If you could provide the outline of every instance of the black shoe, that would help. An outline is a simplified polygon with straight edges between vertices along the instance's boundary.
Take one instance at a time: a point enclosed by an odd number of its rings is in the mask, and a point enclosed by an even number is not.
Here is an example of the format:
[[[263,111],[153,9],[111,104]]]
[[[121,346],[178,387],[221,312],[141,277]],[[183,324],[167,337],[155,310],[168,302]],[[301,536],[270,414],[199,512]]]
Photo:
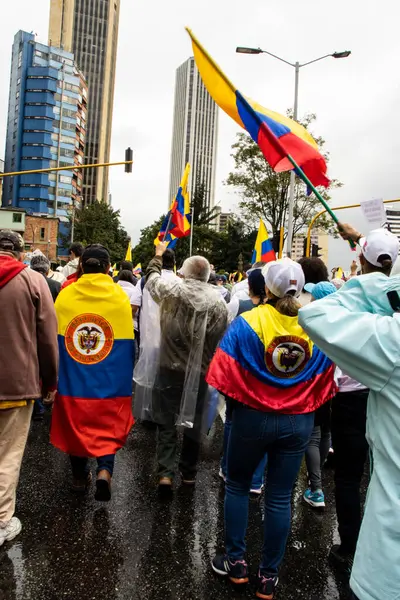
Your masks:
[[[353,565],[354,558],[354,554],[343,551],[342,546],[338,544],[331,547],[329,555],[329,560],[333,566],[347,575],[350,576]]]
[[[95,500],[103,502],[109,502],[111,499],[111,475],[108,471],[104,469],[99,472],[96,481],[96,485]]]
[[[263,600],[273,600],[275,592],[275,589],[277,585],[279,580],[277,576],[273,577],[269,577],[264,575],[260,572],[258,574],[258,586],[256,594],[257,597]]]
[[[232,562],[227,555],[216,555],[212,561],[212,568],[214,572],[221,576],[228,576],[230,580],[233,584],[239,585],[248,583],[249,579],[248,566],[245,560],[240,560]]]

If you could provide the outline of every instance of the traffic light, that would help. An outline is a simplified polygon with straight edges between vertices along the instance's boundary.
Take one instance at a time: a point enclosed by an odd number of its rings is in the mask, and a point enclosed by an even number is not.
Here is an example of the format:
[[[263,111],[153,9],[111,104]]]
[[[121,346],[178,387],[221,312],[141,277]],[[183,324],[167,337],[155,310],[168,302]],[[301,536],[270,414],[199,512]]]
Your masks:
[[[125,161],[132,161],[133,159],[133,152],[131,148],[129,147],[128,147],[125,152]],[[128,164],[125,164],[125,173],[132,173],[132,163]]]
[[[323,250],[323,248],[318,246],[318,244],[314,243],[312,245],[311,252],[311,256],[314,257],[320,257],[323,255],[318,252]]]

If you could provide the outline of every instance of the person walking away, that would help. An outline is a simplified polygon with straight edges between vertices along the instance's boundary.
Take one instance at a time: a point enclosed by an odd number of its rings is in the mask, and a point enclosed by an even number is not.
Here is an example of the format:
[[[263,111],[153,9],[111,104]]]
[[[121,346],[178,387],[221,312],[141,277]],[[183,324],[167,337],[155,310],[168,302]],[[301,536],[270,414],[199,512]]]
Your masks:
[[[159,306],[158,331],[156,322],[153,323],[153,338],[160,341],[151,347],[142,342],[140,358],[136,366],[134,380],[148,393],[143,395],[142,401],[138,401],[135,394],[135,415],[156,422],[158,427],[157,457],[159,486],[171,488],[176,472],[178,448],[177,424],[184,428],[183,443],[179,466],[183,484],[194,485],[200,449],[203,415],[208,387],[205,381],[205,374],[216,347],[228,324],[228,312],[226,304],[215,289],[207,283],[210,275],[210,265],[204,257],[195,256],[186,260],[182,268],[184,280],[167,280],[162,277],[162,257],[166,250],[165,243],[160,243],[156,248],[156,256],[148,265],[145,290]],[[149,315],[144,317],[149,320]]]
[[[253,269],[248,276],[249,296],[249,300],[239,300],[239,315],[260,305],[263,305],[266,299],[265,282],[261,269]],[[227,453],[232,420],[233,406],[234,402],[228,397],[226,397],[226,416],[224,428],[223,453],[219,475],[226,483],[227,469]],[[267,462],[267,454],[261,460],[254,473],[251,486],[250,493],[259,496],[262,492],[264,485],[264,474]]]
[[[50,262],[46,256],[42,255],[37,255],[32,257],[30,265],[30,268],[37,272],[41,273],[45,279],[49,288],[54,302],[56,301],[58,295],[61,290],[61,283],[55,280],[48,277],[50,269]]]
[[[64,275],[66,279],[76,274],[78,270],[79,260],[82,255],[84,249],[82,243],[72,243],[69,249],[69,261],[63,268],[62,274]]]
[[[231,298],[231,294],[227,288],[225,287],[226,279],[225,275],[217,275],[216,278],[216,285],[219,292],[227,304],[229,303]]]
[[[123,270],[119,272],[117,278],[117,282],[119,286],[123,289],[129,298],[132,309],[132,315],[134,322],[135,338],[137,329],[138,331],[138,326],[137,313],[135,309],[135,305],[133,304],[135,296],[135,288],[138,283],[131,270]]]
[[[58,362],[57,341],[57,323],[53,303],[48,286],[42,275],[26,267],[23,263],[24,244],[20,235],[9,230],[0,230],[0,435],[0,546],[13,539],[20,533],[22,526],[20,520],[14,516],[17,488],[20,470],[29,430],[34,400],[41,397],[46,397],[55,391],[57,383]]]
[[[58,340],[60,359],[60,371],[57,396],[54,405],[51,432],[51,443],[70,456],[73,479],[72,490],[84,494],[92,479],[88,458],[97,458],[97,474],[95,500],[109,501],[111,497],[111,480],[113,473],[116,452],[124,445],[133,424],[132,409],[132,379],[134,359],[134,336],[132,324],[132,313],[128,296],[109,276],[110,258],[106,248],[97,243],[85,248],[81,259],[83,274],[77,282],[67,288],[59,295],[55,306],[58,319]]]
[[[327,402],[316,411],[315,415],[314,426],[309,443],[306,450],[305,455],[307,469],[310,486],[304,491],[303,498],[308,504],[314,508],[321,508],[325,507],[325,498],[322,486],[322,469],[328,456],[331,445],[331,403]],[[331,282],[323,281],[317,284],[311,283],[306,284],[304,288],[305,292],[311,294],[311,302],[320,300],[328,295],[337,292],[336,288]]]
[[[366,437],[373,457],[373,468],[351,574],[350,586],[358,600],[373,600],[394,599],[399,596],[400,568],[400,522],[398,517],[400,508],[400,447],[398,443],[398,434],[400,427],[400,371],[398,362],[400,331],[400,276],[387,277],[384,273],[369,272],[365,275],[350,280],[335,294],[301,309],[299,322],[315,342],[343,371],[370,390],[367,405]],[[360,238],[360,243],[364,257],[371,264],[377,261],[365,246],[365,239]],[[354,422],[355,443],[359,443],[359,417]],[[345,436],[348,440],[351,434],[350,413]],[[394,257],[381,259],[380,264],[389,266],[388,260],[394,262]],[[357,497],[351,489],[355,483],[354,472],[352,484],[348,488],[354,501]],[[354,458],[358,461],[361,457],[347,454],[348,462]]]
[[[51,267],[48,276],[49,278],[60,283],[62,285],[65,281],[66,279],[62,272],[64,267],[58,266],[54,272]]]
[[[217,574],[228,577],[234,584],[248,583],[249,575],[245,555],[246,548],[245,539],[248,517],[249,492],[254,471],[264,455],[269,455],[266,476],[264,530],[264,544],[258,578],[257,596],[266,600],[274,599],[279,568],[283,558],[290,527],[292,490],[314,425],[314,411],[335,394],[334,365],[311,341],[299,325],[297,316],[300,305],[296,299],[304,288],[304,276],[301,266],[287,258],[269,263],[263,270],[268,303],[243,314],[232,323],[216,352],[206,378],[208,383],[224,394],[235,400],[228,448],[225,502],[225,538],[226,554],[216,556],[212,562],[212,568]]]

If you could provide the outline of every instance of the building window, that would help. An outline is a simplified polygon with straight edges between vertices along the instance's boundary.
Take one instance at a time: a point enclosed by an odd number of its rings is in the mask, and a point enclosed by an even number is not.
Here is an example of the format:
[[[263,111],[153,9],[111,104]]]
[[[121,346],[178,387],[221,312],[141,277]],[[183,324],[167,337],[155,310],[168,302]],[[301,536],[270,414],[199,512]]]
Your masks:
[[[19,77],[17,80],[17,86],[19,86],[21,82],[21,78]]]
[[[14,131],[13,134],[13,139],[16,139],[16,131]]]
[[[15,143],[12,147],[12,152],[14,153],[16,148]]]
[[[40,228],[40,238],[41,240],[45,240],[45,228]]]
[[[20,213],[13,213],[13,223],[22,223],[22,214]]]
[[[20,93],[18,90],[16,93],[16,99],[18,100],[19,99]]]
[[[18,120],[16,117],[14,120],[14,125],[16,126],[18,124]]]

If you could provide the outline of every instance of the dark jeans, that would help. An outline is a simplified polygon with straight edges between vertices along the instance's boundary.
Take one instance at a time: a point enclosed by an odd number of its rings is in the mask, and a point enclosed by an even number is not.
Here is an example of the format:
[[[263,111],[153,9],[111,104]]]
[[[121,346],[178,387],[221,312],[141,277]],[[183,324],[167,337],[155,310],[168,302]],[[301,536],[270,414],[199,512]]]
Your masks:
[[[360,485],[368,453],[368,444],[365,437],[366,431],[366,421],[368,390],[363,390],[346,393],[338,393],[332,403],[332,440],[334,452],[335,472],[335,490],[337,515],[342,548],[345,552],[354,553],[356,548],[362,517],[360,491]]]
[[[73,477],[80,480],[84,480],[88,475],[90,469],[89,466],[89,459],[85,457],[80,457],[70,456],[70,460],[72,469]],[[112,477],[114,468],[115,455],[105,455],[97,458],[97,468],[96,472],[97,474],[102,470],[107,470]]]
[[[232,413],[235,402],[226,396],[226,418],[224,427],[223,450],[223,455],[221,461],[221,471],[226,478],[227,472],[227,455],[228,445],[232,422]],[[254,490],[260,490],[264,484],[264,475],[267,462],[267,454],[265,454],[254,472],[252,480],[251,489]]]
[[[308,474],[310,482],[310,486],[312,491],[322,490],[322,482],[321,471],[329,452],[331,441],[331,436],[330,427],[325,425],[316,425],[313,429],[305,455]]]
[[[158,421],[157,426],[158,431],[157,442],[158,477],[174,477],[177,465],[178,447],[178,433],[176,422],[180,409],[184,383],[184,373],[179,373],[167,370],[160,370],[160,377],[157,404]],[[193,428],[183,428],[183,441],[179,464],[179,470],[185,479],[193,479],[196,475],[200,449],[200,443],[203,413],[203,403],[208,387],[202,376],[200,382]]]
[[[275,576],[283,558],[291,521],[291,494],[314,423],[314,414],[290,415],[258,411],[237,403],[233,409],[232,426],[228,447],[228,468],[225,501],[225,541],[227,555],[234,561],[243,559],[246,549],[245,540],[248,518],[248,497],[254,471],[264,455],[268,453],[268,464],[266,478],[264,532],[264,543],[260,569],[265,576]]]

